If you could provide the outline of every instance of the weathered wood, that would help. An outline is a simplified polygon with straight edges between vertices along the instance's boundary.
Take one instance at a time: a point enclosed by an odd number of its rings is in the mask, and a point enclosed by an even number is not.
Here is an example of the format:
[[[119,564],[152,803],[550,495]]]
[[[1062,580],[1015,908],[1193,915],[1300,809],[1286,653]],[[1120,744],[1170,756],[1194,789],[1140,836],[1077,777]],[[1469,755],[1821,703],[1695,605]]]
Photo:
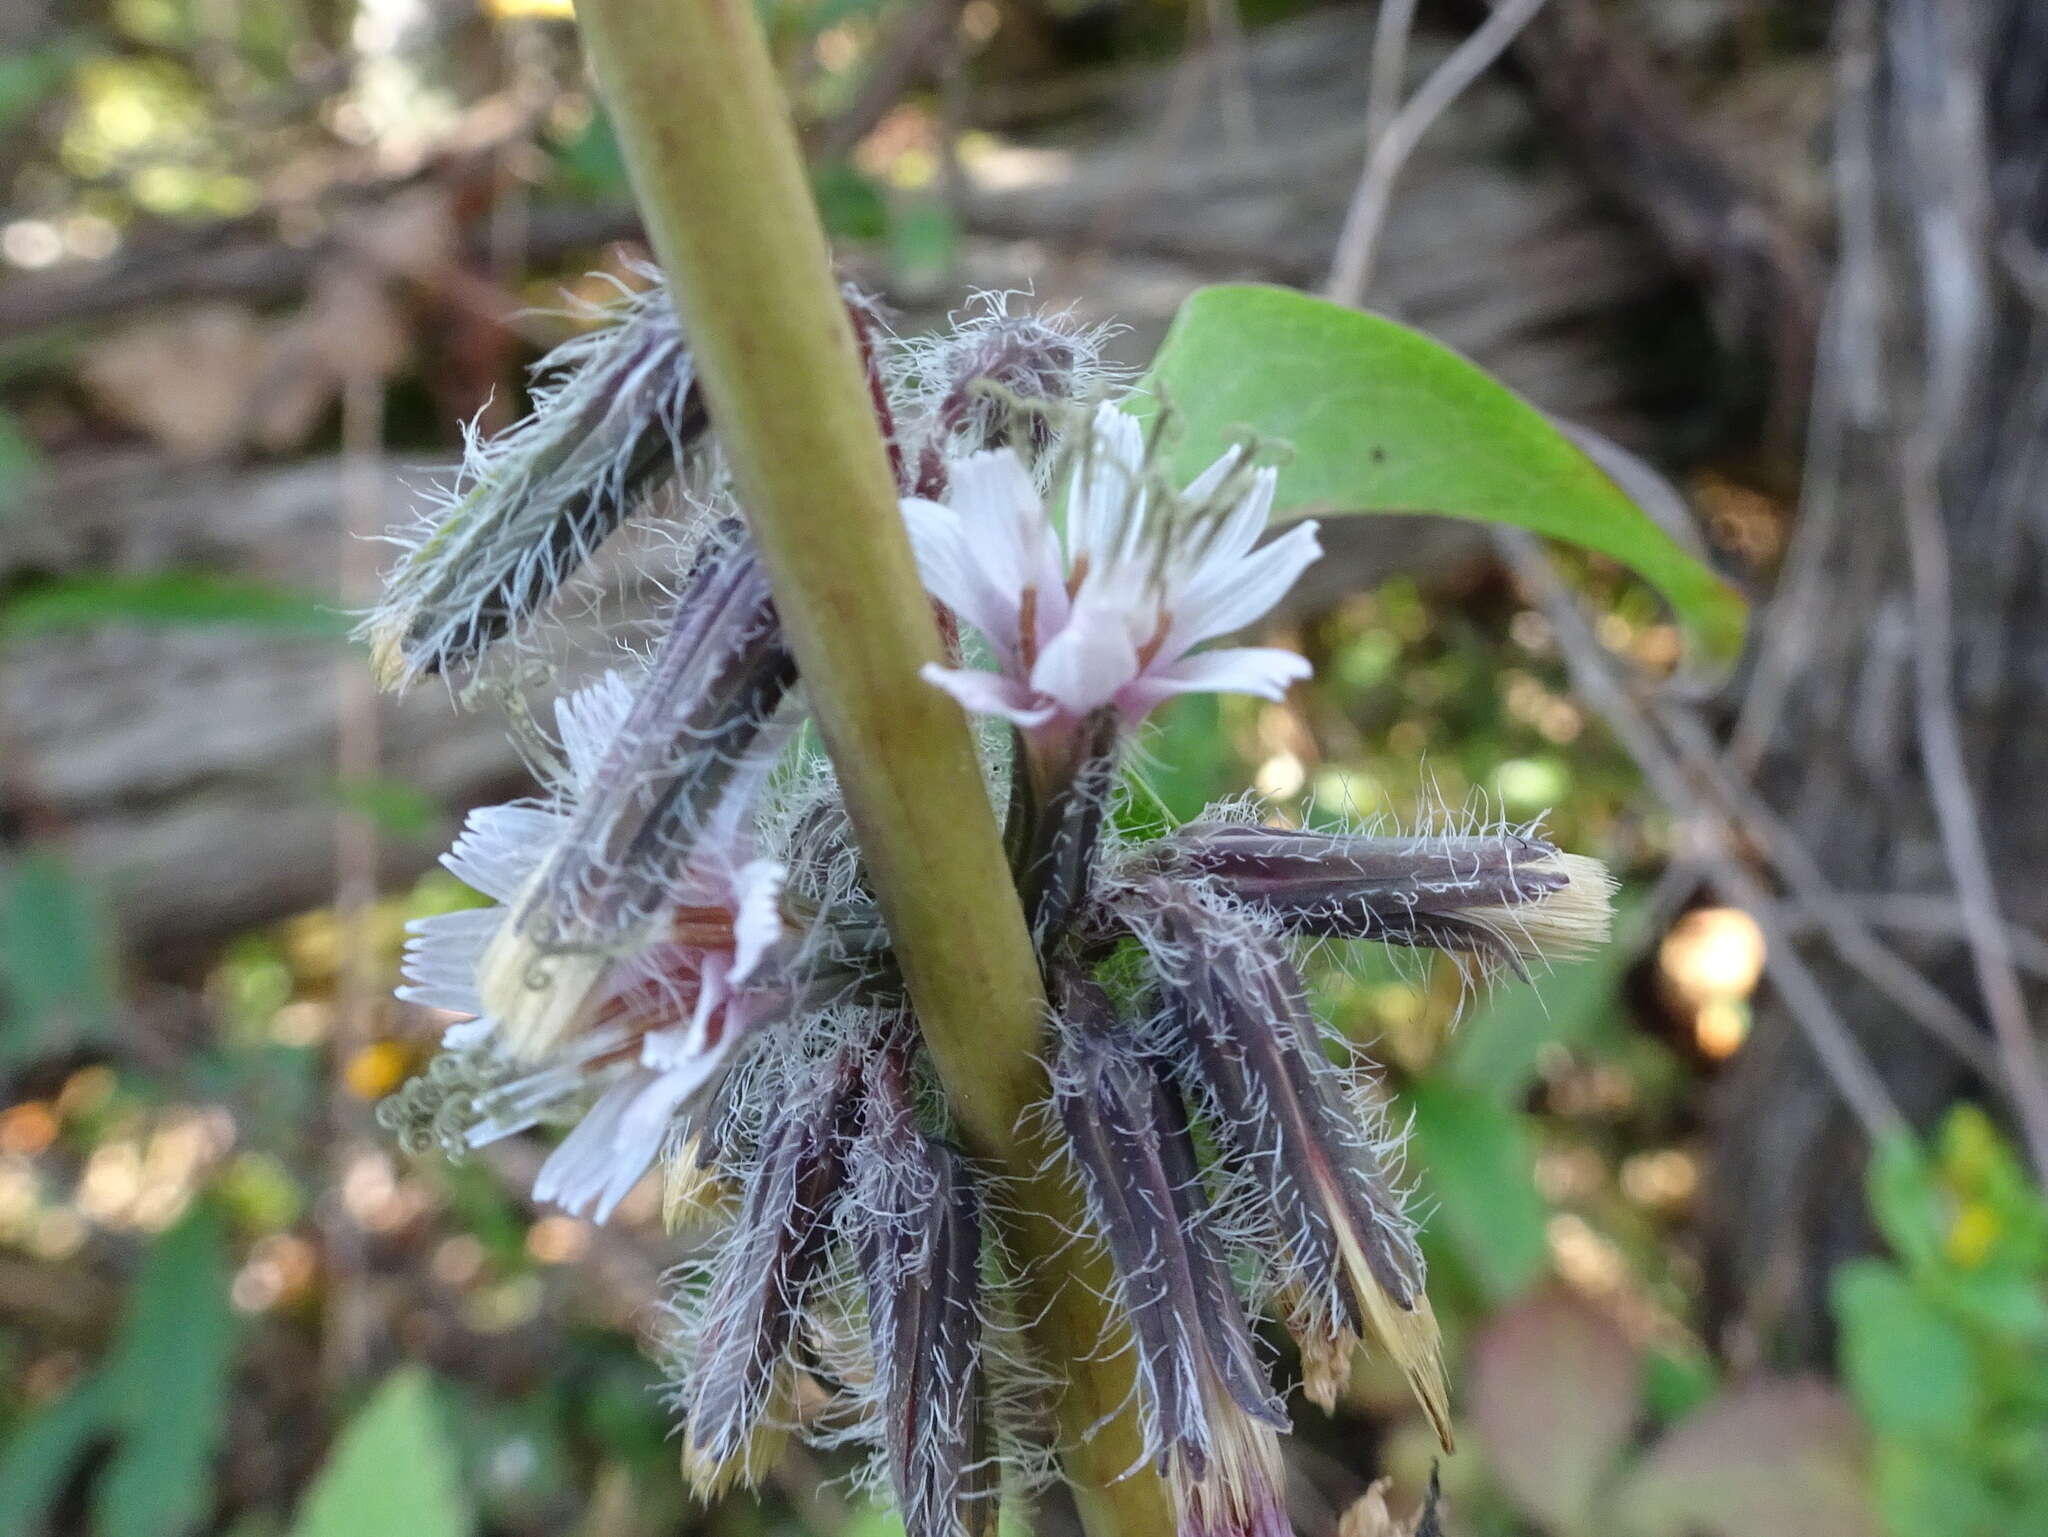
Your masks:
[[[2048,803],[2040,793],[2048,749],[2048,519],[2039,479],[2048,444],[2048,311],[2028,280],[2048,266],[2048,13],[2026,0],[1964,8],[1932,0],[1845,0],[1841,14],[1837,154],[1842,240],[1831,327],[1824,337],[1808,493],[1778,596],[1763,616],[1760,659],[1737,735],[1737,759],[1757,755],[1760,788],[1799,834],[1836,890],[1944,895],[1965,889],[1972,852],[1938,804],[1944,793],[1973,797],[2004,919],[2036,934],[2047,924]],[[1831,1336],[1826,1288],[1836,1262],[1874,1243],[1860,1183],[1864,1143],[1781,1009],[1766,1006],[1717,1101],[1706,1265],[1711,1306],[1730,1336],[1822,1356]],[[1999,1083],[1989,1085],[1913,1029],[1892,997],[1854,969],[1821,954],[1816,965],[1909,1119],[1929,1125],[1960,1098],[2010,1109],[2025,1099],[2008,1039],[1998,1041]],[[1954,932],[1934,931],[1900,948],[1974,1018],[1992,1019],[1996,997]],[[1952,613],[1932,624],[1914,575],[1931,546],[1952,575]],[[1965,762],[1958,774],[1929,749],[1931,716],[1945,713],[1950,689]],[[2045,993],[2037,985],[2022,1002],[2038,1039]],[[1922,514],[1933,537],[1915,548]]]

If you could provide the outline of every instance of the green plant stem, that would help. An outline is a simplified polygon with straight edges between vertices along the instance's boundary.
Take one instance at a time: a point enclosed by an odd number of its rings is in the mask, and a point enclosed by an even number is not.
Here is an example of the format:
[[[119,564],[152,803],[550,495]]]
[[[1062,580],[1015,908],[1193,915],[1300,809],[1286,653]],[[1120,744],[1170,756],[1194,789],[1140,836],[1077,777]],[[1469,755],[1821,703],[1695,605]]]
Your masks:
[[[1075,1195],[1047,1171],[1047,1150],[1023,1113],[1045,1095],[1039,1052],[1045,1008],[1038,972],[966,722],[953,702],[917,677],[920,666],[941,656],[937,631],[914,566],[858,350],[833,274],[791,121],[750,0],[581,0],[578,17],[649,231],[690,338],[706,396],[889,927],[927,1042],[961,1127],[977,1153],[1005,1171],[1014,1212],[1005,1235],[1045,1287],[1035,1343],[1067,1376],[1060,1409],[1066,1463],[1092,1537],[1167,1532],[1173,1524],[1162,1482],[1141,1461],[1129,1351],[1103,1300],[1110,1279],[1098,1247],[1068,1241],[1081,1216]]]

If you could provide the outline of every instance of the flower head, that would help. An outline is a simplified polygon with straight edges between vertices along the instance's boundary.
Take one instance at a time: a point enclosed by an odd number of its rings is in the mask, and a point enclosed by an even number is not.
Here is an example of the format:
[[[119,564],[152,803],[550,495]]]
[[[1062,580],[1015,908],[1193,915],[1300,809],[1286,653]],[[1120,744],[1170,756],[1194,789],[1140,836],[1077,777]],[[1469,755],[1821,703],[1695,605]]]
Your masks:
[[[811,1081],[796,1087],[785,1113],[766,1131],[727,1243],[717,1259],[686,1391],[685,1470],[701,1491],[714,1492],[735,1479],[748,1482],[759,1469],[757,1438],[790,1388],[789,1349],[797,1335],[806,1299],[825,1271],[837,1207],[844,1191],[859,1056],[846,1051],[820,1067]]]
[[[1360,939],[1436,949],[1523,977],[1532,961],[1574,958],[1607,940],[1614,881],[1600,861],[1563,852],[1528,829],[1383,837],[1205,819],[1185,825],[1144,849],[1135,863],[1205,887],[1276,922],[1290,935],[1323,939]]]
[[[876,1062],[849,1166],[858,1217],[851,1237],[866,1303],[869,1367],[874,1396],[870,1437],[876,1442],[909,1537],[948,1537],[992,1529],[998,1484],[987,1408],[981,1287],[981,1198],[963,1156],[919,1132],[894,1053]]]
[[[628,707],[608,716],[581,772],[561,830],[510,907],[481,964],[480,990],[512,1050],[529,1055],[548,1049],[588,1023],[596,990],[613,957],[650,942],[676,911],[698,907],[704,869],[735,868],[756,793],[782,744],[784,733],[769,728],[796,674],[752,546],[742,543],[705,555],[685,581],[668,636],[641,677]]]
[[[394,529],[388,539],[402,551],[378,607],[364,622],[380,682],[395,689],[475,661],[494,642],[529,625],[564,583],[626,519],[638,498],[675,475],[706,434],[708,422],[698,393],[692,357],[666,290],[657,282],[595,313],[600,325],[556,349],[537,366],[532,413],[491,439],[470,431],[457,481],[408,528]]]
[[[466,1141],[477,1146],[526,1128],[597,1091],[599,1096],[540,1170],[535,1195],[604,1221],[662,1151],[681,1105],[705,1086],[753,1026],[782,1009],[791,982],[775,956],[785,931],[779,900],[784,871],[778,862],[754,856],[738,835],[700,851],[671,881],[657,917],[638,943],[620,952],[565,955],[585,974],[586,1028],[573,1039],[537,1053],[521,1051],[485,998],[486,959],[515,904],[575,824],[575,799],[588,785],[634,694],[614,673],[557,706],[565,774],[556,803],[519,802],[473,811],[444,865],[498,905],[419,919],[406,950],[404,999],[467,1017],[450,1027],[444,1044],[519,1065],[500,1087],[483,1099]]]
[[[1422,1286],[1422,1262],[1382,1145],[1371,1134],[1371,1122],[1345,1092],[1337,1069],[1325,1055],[1303,982],[1277,933],[1250,913],[1204,899],[1204,893],[1155,876],[1119,899],[1119,915],[1146,952],[1160,1000],[1160,1049],[1207,1118],[1269,1241],[1262,1246],[1284,1290],[1299,1299],[1293,1324],[1327,1344],[1340,1338],[1371,1337],[1395,1360],[1447,1448],[1452,1438],[1437,1328]]]
[[[1245,1315],[1211,1228],[1208,1202],[1185,1108],[1156,1065],[1136,1056],[1104,990],[1071,972],[1058,978],[1066,1033],[1054,1075],[1054,1107],[1095,1228],[1116,1273],[1117,1298],[1133,1337],[1147,1450],[1175,1491],[1182,1537],[1265,1537],[1290,1530],[1280,1505],[1276,1433],[1289,1423],[1267,1379]]]
[[[905,499],[904,512],[928,589],[987,638],[996,671],[930,667],[925,675],[971,710],[1002,716],[1032,731],[1066,731],[1101,707],[1113,706],[1126,724],[1136,724],[1168,696],[1197,691],[1242,692],[1275,699],[1310,670],[1302,657],[1277,648],[1235,647],[1195,652],[1202,643],[1236,631],[1269,611],[1320,552],[1313,524],[1302,524],[1260,547],[1276,489],[1274,470],[1249,468],[1235,447],[1178,494],[1155,480],[1139,423],[1112,404],[1103,405],[1075,454],[1063,532],[1056,527],[1024,463],[1010,448],[974,453],[952,464],[948,502]]]

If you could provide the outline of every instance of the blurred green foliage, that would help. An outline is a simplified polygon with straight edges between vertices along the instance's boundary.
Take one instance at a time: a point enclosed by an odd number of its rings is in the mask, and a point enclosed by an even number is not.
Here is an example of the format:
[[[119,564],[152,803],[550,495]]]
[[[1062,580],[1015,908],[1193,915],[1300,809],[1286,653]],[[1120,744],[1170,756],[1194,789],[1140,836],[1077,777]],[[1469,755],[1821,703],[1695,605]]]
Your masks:
[[[94,1482],[91,1527],[94,1537],[176,1537],[197,1527],[212,1505],[210,1466],[224,1432],[229,1375],[238,1329],[228,1302],[227,1260],[219,1214],[203,1203],[149,1247],[108,1354],[99,1367],[19,1427],[0,1456],[0,1532],[11,1537],[32,1532],[78,1459],[97,1443],[112,1442],[110,1458]]]
[[[60,856],[47,850],[31,850],[12,856],[0,855],[0,1073],[44,1056],[57,1055],[111,1039],[116,1018],[110,930],[100,894],[74,876]]]
[[[2048,1530],[2048,1205],[2010,1148],[1981,1111],[1965,1105],[1954,1110],[1929,1147],[1901,1138],[1878,1149],[1868,1179],[1870,1207],[1893,1256],[1852,1261],[1837,1270],[1833,1288],[1845,1378],[1875,1435],[1878,1498],[1892,1537],[1979,1537]]]
[[[420,1368],[409,1366],[391,1374],[343,1429],[306,1496],[289,1537],[383,1537],[401,1532],[407,1537],[464,1537],[474,1528],[456,1456],[443,1425],[429,1376]]]
[[[113,624],[249,626],[337,641],[347,634],[351,621],[332,604],[258,582],[198,572],[164,572],[141,576],[81,575],[32,583],[0,601],[0,642],[34,635]]]

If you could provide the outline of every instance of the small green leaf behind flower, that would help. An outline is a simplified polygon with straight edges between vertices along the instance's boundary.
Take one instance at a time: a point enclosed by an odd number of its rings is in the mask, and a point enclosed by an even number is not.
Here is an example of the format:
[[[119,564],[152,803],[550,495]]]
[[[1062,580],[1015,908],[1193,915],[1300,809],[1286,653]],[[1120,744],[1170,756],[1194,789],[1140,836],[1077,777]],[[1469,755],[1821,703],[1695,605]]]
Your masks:
[[[290,1537],[467,1537],[473,1528],[472,1515],[461,1484],[457,1458],[435,1404],[432,1380],[422,1368],[409,1367],[393,1372],[343,1430],[301,1506]]]
[[[83,575],[34,584],[0,602],[0,643],[43,634],[119,624],[147,626],[241,626],[338,641],[346,635],[349,621],[330,602],[263,583],[193,571],[173,571],[138,576]]]
[[[1518,527],[1608,556],[1645,578],[1670,603],[1698,656],[1722,667],[1732,662],[1743,644],[1746,605],[1734,588],[1670,536],[1544,414],[1455,352],[1391,320],[1276,287],[1222,284],[1201,290],[1184,302],[1141,388],[1153,411],[1163,404],[1172,414],[1169,460],[1185,479],[1246,433],[1284,445],[1276,512],[1281,517],[1369,512],[1428,512]]]
[[[60,1496],[74,1466],[92,1445],[111,1440],[114,1450],[92,1489],[93,1537],[179,1537],[198,1528],[213,1506],[212,1462],[224,1436],[233,1353],[240,1333],[228,1297],[229,1263],[221,1220],[211,1205],[201,1204],[153,1244],[144,1260],[107,1361],[65,1396],[26,1423],[0,1453],[0,1537],[24,1537],[36,1531],[49,1503]]]

